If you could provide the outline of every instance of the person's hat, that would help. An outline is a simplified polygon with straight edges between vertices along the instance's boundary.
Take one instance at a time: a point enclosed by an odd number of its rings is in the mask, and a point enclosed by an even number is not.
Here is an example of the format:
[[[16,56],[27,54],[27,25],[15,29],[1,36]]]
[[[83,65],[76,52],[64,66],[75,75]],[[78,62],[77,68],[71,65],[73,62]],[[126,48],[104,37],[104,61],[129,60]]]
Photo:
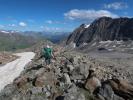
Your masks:
[[[50,48],[50,46],[48,45],[45,47]]]

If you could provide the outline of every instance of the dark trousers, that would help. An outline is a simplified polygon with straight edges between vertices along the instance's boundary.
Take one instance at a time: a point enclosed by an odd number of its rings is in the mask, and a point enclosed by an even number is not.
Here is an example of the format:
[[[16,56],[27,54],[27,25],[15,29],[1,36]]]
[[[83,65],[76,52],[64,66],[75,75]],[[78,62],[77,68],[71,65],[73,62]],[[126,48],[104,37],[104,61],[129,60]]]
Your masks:
[[[49,65],[51,62],[51,58],[45,58],[46,65]]]

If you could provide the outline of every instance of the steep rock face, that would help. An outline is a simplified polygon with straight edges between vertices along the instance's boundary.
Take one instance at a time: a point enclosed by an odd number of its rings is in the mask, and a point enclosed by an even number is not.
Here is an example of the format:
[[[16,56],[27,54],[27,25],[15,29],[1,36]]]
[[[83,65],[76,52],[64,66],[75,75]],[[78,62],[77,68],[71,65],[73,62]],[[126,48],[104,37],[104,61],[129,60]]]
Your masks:
[[[85,25],[83,24],[78,28],[69,36],[67,41],[66,44],[70,44],[72,42],[76,43],[77,47],[78,46],[84,43],[88,43],[92,41],[102,41],[113,40],[111,41],[116,40],[133,40],[133,18],[118,18],[114,19],[107,17],[104,17],[100,18],[94,21],[89,27],[85,27]]]

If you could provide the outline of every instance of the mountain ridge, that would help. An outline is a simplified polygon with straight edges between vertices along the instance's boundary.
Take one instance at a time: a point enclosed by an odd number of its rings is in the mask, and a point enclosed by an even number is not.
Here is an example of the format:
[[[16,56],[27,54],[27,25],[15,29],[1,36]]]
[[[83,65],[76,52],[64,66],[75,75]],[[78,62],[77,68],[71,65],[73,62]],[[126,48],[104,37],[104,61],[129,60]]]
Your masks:
[[[99,41],[116,40],[122,40],[126,41],[127,40],[131,40],[129,39],[133,40],[133,27],[132,29],[133,23],[133,18],[117,18],[113,19],[109,17],[102,17],[98,19],[97,19],[93,22],[91,23],[89,27],[85,28],[85,24],[83,24],[73,32],[72,33],[69,37],[66,43],[66,44],[70,44],[71,42],[76,43],[77,47],[78,46],[84,43],[88,43],[94,41]]]
[[[18,49],[23,49],[31,46],[35,44],[40,41],[41,41],[41,39],[32,37],[33,36],[26,36],[19,34],[15,32],[16,33],[12,32],[8,32],[10,33],[6,32],[5,34],[5,31],[1,31],[3,32],[0,32],[0,50],[3,51],[14,51]]]

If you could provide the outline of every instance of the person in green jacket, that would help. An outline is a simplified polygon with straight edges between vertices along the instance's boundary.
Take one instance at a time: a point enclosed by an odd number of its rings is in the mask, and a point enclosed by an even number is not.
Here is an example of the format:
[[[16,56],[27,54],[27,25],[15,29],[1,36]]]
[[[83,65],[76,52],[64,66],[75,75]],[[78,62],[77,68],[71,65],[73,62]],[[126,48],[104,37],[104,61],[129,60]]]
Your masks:
[[[51,59],[53,56],[53,52],[52,47],[51,49],[49,45],[47,45],[44,49],[43,47],[43,51],[44,55],[43,53],[45,60],[45,62],[47,66],[51,64]]]

